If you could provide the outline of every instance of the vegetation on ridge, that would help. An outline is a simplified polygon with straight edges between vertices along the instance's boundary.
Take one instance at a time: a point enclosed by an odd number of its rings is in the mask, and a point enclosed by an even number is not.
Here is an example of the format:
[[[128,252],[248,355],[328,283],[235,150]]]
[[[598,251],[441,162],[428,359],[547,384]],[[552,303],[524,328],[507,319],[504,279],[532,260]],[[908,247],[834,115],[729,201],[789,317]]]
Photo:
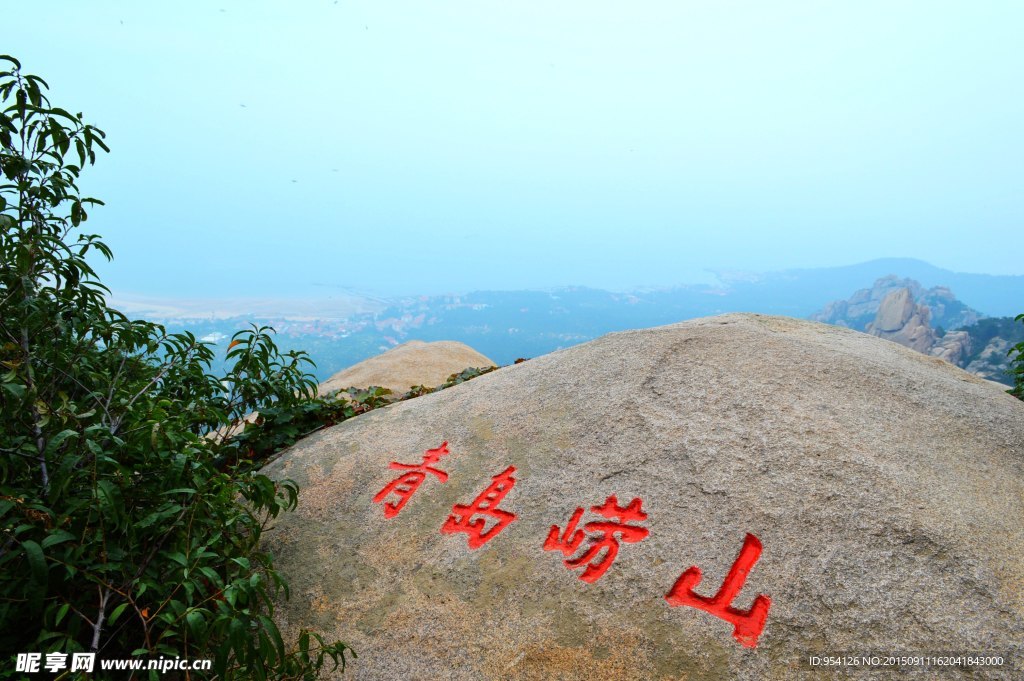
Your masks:
[[[362,388],[354,387],[290,404],[275,404],[260,412],[258,416],[245,424],[243,430],[225,441],[226,454],[219,460],[225,465],[237,465],[246,460],[255,465],[262,465],[273,455],[301,438],[355,416],[383,406],[446,389],[497,369],[497,366],[476,368],[470,367],[457,374],[450,375],[443,384],[435,388],[420,385],[411,387],[409,391],[396,395],[389,389],[377,386]]]
[[[1024,401],[1024,340],[1014,345],[1007,354],[1011,357],[1009,373],[1013,379],[1013,388],[1007,392]],[[1024,323],[1024,313],[1016,316],[1014,320]]]

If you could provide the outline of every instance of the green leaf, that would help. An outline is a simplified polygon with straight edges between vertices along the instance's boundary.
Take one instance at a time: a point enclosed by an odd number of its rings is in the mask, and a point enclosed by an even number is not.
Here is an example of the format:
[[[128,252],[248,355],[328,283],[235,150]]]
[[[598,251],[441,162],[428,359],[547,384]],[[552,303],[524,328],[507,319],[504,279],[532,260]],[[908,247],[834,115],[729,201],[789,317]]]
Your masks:
[[[67,541],[76,539],[76,536],[67,531],[58,529],[51,532],[42,542],[42,548],[46,549],[56,545]]]
[[[101,480],[97,482],[98,496],[105,505],[116,508],[117,501],[119,497],[119,493],[114,483],[109,480]]]
[[[198,568],[201,573],[205,576],[216,586],[220,585],[221,581],[220,575],[217,574],[215,570],[208,566],[202,566]]]
[[[48,580],[48,572],[43,551],[39,544],[30,540],[22,542],[21,546],[25,553],[35,582],[41,585],[45,585]]]
[[[3,389],[12,394],[16,399],[23,399],[25,395],[26,386],[18,383],[3,383],[2,385]]]
[[[46,450],[47,454],[51,454],[55,453],[63,442],[69,438],[78,437],[78,433],[74,430],[70,429],[65,429],[50,439],[49,443],[47,445]]]
[[[285,646],[279,631],[275,623],[268,617],[261,614],[258,618],[263,628],[268,634],[272,640],[276,649],[278,656],[284,657],[285,653]]]
[[[201,611],[192,608],[186,615],[186,622],[194,636],[199,636],[203,629],[203,625],[205,621]]]
[[[113,610],[108,619],[108,624],[113,625],[128,606],[130,604],[126,602],[119,605]]]
[[[183,567],[188,567],[188,562],[186,557],[183,553],[179,552],[174,552],[166,554],[168,558]]]

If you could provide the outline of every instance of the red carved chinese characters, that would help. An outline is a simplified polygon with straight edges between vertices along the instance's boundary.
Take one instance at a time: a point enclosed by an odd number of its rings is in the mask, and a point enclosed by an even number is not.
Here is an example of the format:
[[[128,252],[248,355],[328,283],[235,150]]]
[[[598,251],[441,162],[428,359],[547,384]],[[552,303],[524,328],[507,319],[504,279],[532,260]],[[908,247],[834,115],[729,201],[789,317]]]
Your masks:
[[[584,507],[576,507],[563,531],[556,525],[552,525],[543,545],[544,551],[559,551],[565,556],[564,565],[571,570],[582,568],[577,578],[593,584],[608,571],[618,556],[620,543],[640,543],[651,533],[642,523],[648,519],[639,496],[621,507],[616,496],[611,494],[601,506],[591,506],[590,511],[604,519],[579,526],[584,516]],[[759,593],[748,610],[740,610],[732,605],[762,553],[762,544],[755,535],[747,533],[739,553],[717,593],[709,598],[695,593],[702,579],[702,570],[694,565],[683,572],[664,598],[671,607],[688,606],[705,611],[731,624],[734,638],[745,647],[755,648],[764,629],[772,599]],[[498,507],[515,485],[515,467],[510,466],[491,479],[490,485],[469,504],[455,504],[440,530],[444,534],[466,533],[469,548],[474,551],[487,543],[518,518],[516,514]],[[446,440],[440,447],[426,451],[420,464],[389,463],[389,468],[404,472],[373,497],[373,503],[382,503],[385,519],[396,516],[430,474],[445,484],[449,474],[435,467],[443,456],[451,455]],[[571,557],[582,549],[580,556]]]
[[[384,503],[384,518],[392,518],[398,514],[410,498],[424,481],[428,473],[434,475],[443,483],[448,479],[448,474],[440,469],[431,467],[431,464],[437,464],[442,456],[450,454],[446,440],[440,447],[425,451],[422,464],[404,464],[393,462],[388,467],[392,469],[408,471],[384,487],[373,499],[373,503],[382,503],[391,493],[397,497],[397,501]]]
[[[617,556],[620,541],[628,543],[637,543],[648,536],[649,530],[643,527],[625,524],[629,522],[639,522],[647,519],[647,514],[641,510],[642,502],[640,498],[634,498],[627,507],[619,507],[616,495],[609,496],[603,506],[592,506],[592,511],[614,522],[589,522],[584,527],[584,531],[602,534],[592,539],[592,543],[582,555],[574,559],[563,561],[570,570],[586,565],[579,577],[582,581],[593,583],[607,571]],[[544,550],[558,550],[568,557],[577,551],[584,538],[584,532],[576,529],[583,514],[583,508],[579,506],[573,514],[562,537],[557,526],[552,526],[543,546]],[[597,556],[604,549],[604,555],[598,560]]]
[[[508,525],[517,518],[516,514],[497,508],[499,504],[513,487],[516,481],[512,476],[516,469],[512,465],[500,474],[493,476],[491,485],[469,505],[457,504],[453,506],[453,511],[441,529],[442,533],[450,534],[460,532],[464,532],[469,535],[468,542],[470,549],[477,549],[498,534]],[[496,519],[498,521],[485,532],[486,521],[484,518],[471,519],[473,515],[481,515]]]
[[[755,647],[764,627],[771,602],[770,598],[762,594],[757,596],[749,610],[744,611],[734,608],[731,604],[743,586],[750,571],[756,563],[762,551],[762,544],[756,536],[748,533],[740,552],[718,592],[710,598],[700,596],[693,591],[700,582],[702,574],[700,568],[695,566],[688,568],[678,579],[664,599],[672,606],[689,606],[703,610],[734,625],[733,637],[745,647]]]

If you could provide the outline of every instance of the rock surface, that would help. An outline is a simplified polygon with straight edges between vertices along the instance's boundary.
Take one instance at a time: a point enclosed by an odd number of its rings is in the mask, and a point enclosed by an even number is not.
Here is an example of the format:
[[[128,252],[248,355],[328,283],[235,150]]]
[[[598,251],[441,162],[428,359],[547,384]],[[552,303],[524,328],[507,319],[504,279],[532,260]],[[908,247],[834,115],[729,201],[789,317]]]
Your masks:
[[[1010,665],[974,678],[1022,678],[1024,665],[1024,405],[985,381],[939,360],[849,329],[780,317],[725,315],[660,328],[614,334],[485,375],[453,388],[365,414],[303,440],[266,468],[270,475],[294,478],[302,487],[298,510],[279,518],[264,537],[292,587],[292,600],[279,606],[276,617],[287,632],[310,626],[353,645],[359,655],[344,679],[778,679],[835,677],[831,671],[805,675],[804,660],[813,653],[924,652],[999,652]],[[649,537],[621,545],[611,569],[591,584],[565,566],[562,553],[542,548],[553,524],[564,530],[575,508],[600,505],[614,494],[622,507],[641,498]],[[733,606],[746,610],[760,593],[772,600],[757,648],[739,645],[730,623],[694,607],[670,607],[664,598],[684,570],[695,565],[704,571],[696,593],[711,597],[721,585],[749,532],[764,546]],[[511,465],[516,483],[495,506],[518,516],[484,545],[470,550],[466,534],[440,532],[456,504],[469,504]],[[450,476],[443,484],[431,474],[396,516],[387,519],[374,497],[401,474],[390,462],[417,464],[444,440],[452,452],[433,465]],[[943,669],[942,678],[970,677],[968,671]],[[598,519],[589,509],[580,525]]]
[[[421,385],[432,388],[439,386],[451,375],[470,367],[479,368],[494,366],[494,362],[465,344],[452,341],[423,342],[413,340],[400,345],[379,355],[368,359],[333,375],[319,386],[320,394],[352,387],[364,388],[372,386],[386,387],[396,393],[404,393],[414,386]]]

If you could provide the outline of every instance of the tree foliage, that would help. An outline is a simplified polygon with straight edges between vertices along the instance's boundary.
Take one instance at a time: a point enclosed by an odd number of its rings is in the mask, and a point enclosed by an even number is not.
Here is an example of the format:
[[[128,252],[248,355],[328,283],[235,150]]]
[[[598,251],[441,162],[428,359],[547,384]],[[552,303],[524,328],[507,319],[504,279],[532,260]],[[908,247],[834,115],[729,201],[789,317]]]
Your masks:
[[[1010,357],[1010,365],[1009,372],[1014,381],[1014,387],[1007,392],[1024,401],[1024,340],[1013,346],[1008,353]],[[1015,316],[1015,320],[1024,323],[1024,314]]]
[[[187,333],[168,333],[158,324],[131,319],[106,304],[106,292],[86,258],[93,252],[109,259],[112,253],[97,235],[81,232],[97,200],[79,195],[79,173],[107,148],[103,132],[47,100],[45,80],[22,72],[18,60],[0,56],[0,235],[0,624],[0,678],[14,670],[9,657],[17,652],[95,652],[102,658],[163,655],[214,659],[215,678],[311,678],[328,662],[344,667],[348,647],[306,631],[287,645],[272,620],[274,599],[287,594],[287,586],[258,543],[275,516],[296,506],[298,489],[291,481],[276,482],[257,472],[247,456],[252,444],[223,434],[254,410],[282,418],[308,408],[316,389],[303,352],[279,353],[269,328],[255,327],[235,334],[228,351],[230,371],[219,377],[209,372],[214,349]]]

